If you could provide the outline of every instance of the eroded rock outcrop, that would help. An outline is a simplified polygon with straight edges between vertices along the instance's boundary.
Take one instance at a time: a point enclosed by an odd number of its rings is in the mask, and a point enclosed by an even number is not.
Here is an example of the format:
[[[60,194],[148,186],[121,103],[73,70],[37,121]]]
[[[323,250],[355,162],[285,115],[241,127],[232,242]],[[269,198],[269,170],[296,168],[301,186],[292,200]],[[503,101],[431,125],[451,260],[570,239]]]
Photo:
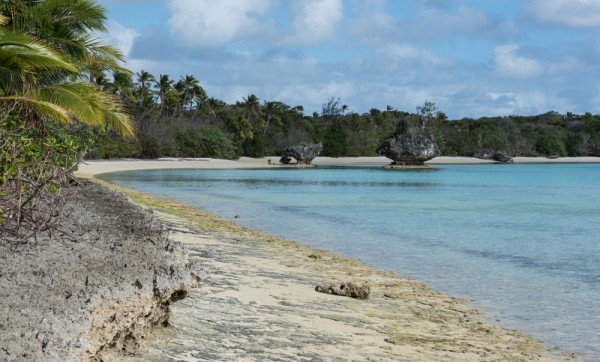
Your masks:
[[[26,245],[16,246],[0,241],[0,360],[114,360],[110,356],[111,350],[127,351],[134,350],[140,340],[152,333],[151,326],[167,323],[170,304],[185,295],[196,282],[184,248],[168,238],[167,230],[147,211],[130,203],[125,197],[96,185],[85,185],[67,190],[72,194],[67,202],[64,215],[51,233],[41,234]]]
[[[505,151],[495,151],[492,157],[495,161],[506,163],[511,162],[513,162],[513,161],[512,157],[508,155]]]
[[[280,158],[279,163],[284,164],[282,165],[287,165],[293,160],[290,157],[284,156]]]
[[[312,163],[313,159],[318,157],[324,146],[320,143],[316,144],[308,144],[304,145],[300,144],[291,146],[284,150],[284,156],[291,157],[297,160],[297,165],[309,165]]]
[[[424,166],[424,162],[432,159],[440,155],[440,151],[432,136],[417,127],[410,128],[407,121],[402,121],[400,124],[396,133],[393,137],[386,139],[382,145],[377,149],[377,153],[393,160],[392,166]]]

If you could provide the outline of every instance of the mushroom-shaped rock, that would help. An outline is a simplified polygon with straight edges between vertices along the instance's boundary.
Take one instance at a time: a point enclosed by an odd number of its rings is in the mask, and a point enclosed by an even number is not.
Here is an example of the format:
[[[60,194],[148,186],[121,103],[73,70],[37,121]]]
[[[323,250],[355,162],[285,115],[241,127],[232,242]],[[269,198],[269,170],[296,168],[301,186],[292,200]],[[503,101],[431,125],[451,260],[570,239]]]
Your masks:
[[[323,148],[323,144],[319,143],[318,144],[294,145],[289,147],[284,150],[284,155],[296,159],[299,165],[310,165],[314,158],[315,158],[319,155]]]
[[[403,121],[400,125],[396,134],[392,137],[384,141],[382,145],[378,148],[377,153],[393,160],[392,166],[397,166],[401,167],[408,166],[424,166],[424,162],[432,159],[441,154],[432,136],[426,134],[418,129],[410,129],[406,121]]]

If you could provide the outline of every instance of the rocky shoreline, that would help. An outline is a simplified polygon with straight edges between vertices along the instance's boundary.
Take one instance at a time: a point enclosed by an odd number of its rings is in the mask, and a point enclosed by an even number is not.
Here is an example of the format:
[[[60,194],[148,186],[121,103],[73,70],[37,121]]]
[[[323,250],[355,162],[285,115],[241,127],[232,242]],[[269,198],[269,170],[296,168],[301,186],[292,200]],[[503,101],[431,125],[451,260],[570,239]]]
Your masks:
[[[201,210],[170,200],[102,183],[107,187],[121,191],[131,200],[153,211],[143,210],[119,194],[96,185],[88,185],[74,189],[64,224],[73,238],[55,236],[54,240],[40,238],[26,246],[12,248],[3,244],[0,256],[0,326],[0,360],[128,360],[132,361],[213,360],[464,360],[481,361],[512,360],[570,360],[576,357],[547,349],[535,340],[518,332],[487,324],[482,314],[462,300],[436,293],[421,283],[370,267],[354,260],[240,227]],[[371,287],[369,300],[360,300],[315,292],[316,284],[350,282]],[[192,288],[199,281],[201,288]]]
[[[175,201],[109,185],[125,192],[132,200],[156,210],[155,214],[171,229],[170,237],[188,248],[190,259],[203,270],[201,288],[192,290],[187,298],[172,307],[170,328],[161,328],[157,338],[145,340],[136,354],[121,357],[128,361],[165,360],[377,360],[400,360],[525,361],[574,360],[574,356],[548,349],[535,340],[519,332],[488,324],[483,314],[471,307],[467,301],[439,294],[422,283],[364,265],[358,261],[244,228],[203,211]],[[371,286],[369,300],[360,300],[315,292],[317,284],[347,282]]]
[[[51,234],[43,234],[23,245],[12,245],[0,241],[0,361],[38,360],[43,361],[102,360],[116,351],[134,351],[140,342],[151,334],[155,326],[168,323],[168,315],[171,304],[188,293],[195,282],[187,253],[179,244],[169,239],[165,228],[149,212],[131,203],[124,196],[94,184],[85,183],[68,189],[69,196],[62,219]]]

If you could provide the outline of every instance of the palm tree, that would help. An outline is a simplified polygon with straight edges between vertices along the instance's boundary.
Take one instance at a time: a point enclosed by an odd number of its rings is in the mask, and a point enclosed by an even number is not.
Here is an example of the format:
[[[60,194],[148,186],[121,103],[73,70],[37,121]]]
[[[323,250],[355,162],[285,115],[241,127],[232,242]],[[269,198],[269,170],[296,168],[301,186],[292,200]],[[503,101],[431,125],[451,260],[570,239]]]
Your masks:
[[[244,109],[244,117],[253,124],[255,130],[263,129],[264,127],[263,121],[260,116],[262,115],[262,110],[260,106],[260,100],[255,94],[251,94],[247,97],[243,99],[242,105]]]
[[[145,70],[140,70],[142,71],[136,73],[137,81],[137,88],[135,92],[137,99],[138,105],[144,108],[148,108],[152,105],[153,101],[151,91],[151,85],[156,81],[154,76]]]
[[[88,124],[110,126],[124,135],[131,136],[135,134],[130,117],[124,113],[122,107],[112,97],[86,82],[60,83],[51,83],[47,82],[57,72],[76,72],[77,68],[65,60],[57,53],[40,42],[24,35],[13,34],[0,30],[0,102],[10,105],[14,109],[18,110],[25,121],[32,123],[39,127],[43,127],[44,118],[49,117],[66,124],[72,123],[75,118]]]
[[[111,90],[112,94],[120,96],[123,99],[128,99],[132,101],[134,100],[134,86],[132,78],[132,73],[128,70],[124,72],[122,71],[117,71],[113,72],[113,81],[111,86]]]
[[[166,97],[168,93],[169,93],[173,86],[173,80],[169,79],[169,76],[167,75],[160,74],[158,81],[155,81],[155,84],[157,95],[160,100],[160,106],[161,112],[166,104]]]
[[[187,75],[181,79],[183,89],[182,100],[185,109],[187,106],[187,110],[191,110],[193,107],[194,99],[201,95],[206,95],[204,88],[200,87],[200,83],[198,79],[197,79],[192,75]]]
[[[196,100],[199,106],[199,110],[208,117],[208,121],[216,119],[216,111],[221,108],[225,107],[226,103],[213,97],[210,98],[205,95],[201,95]]]
[[[283,104],[280,102],[272,102],[264,101],[262,109],[262,113],[266,115],[266,121],[265,126],[263,131],[263,135],[265,135],[267,131],[270,121],[275,120],[278,124],[281,120],[281,114],[284,110]]]
[[[1,8],[3,13],[9,17],[9,27],[14,31],[29,34],[37,38],[42,39],[62,54],[66,59],[80,67],[80,75],[87,77],[90,82],[94,83],[96,78],[106,71],[112,72],[125,70],[120,65],[124,60],[123,54],[115,47],[105,44],[93,35],[107,30],[105,26],[106,17],[104,8],[91,0],[47,0],[43,1],[19,0],[8,0],[2,2]]]

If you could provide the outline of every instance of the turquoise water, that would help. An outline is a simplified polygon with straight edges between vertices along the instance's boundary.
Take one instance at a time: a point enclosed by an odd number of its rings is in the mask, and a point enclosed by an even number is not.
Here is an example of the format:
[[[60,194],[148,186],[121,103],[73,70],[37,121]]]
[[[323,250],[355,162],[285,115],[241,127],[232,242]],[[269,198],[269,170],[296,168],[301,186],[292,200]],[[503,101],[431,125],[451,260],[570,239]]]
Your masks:
[[[475,305],[485,309],[491,321],[525,331],[552,345],[593,358],[600,358],[600,164],[563,164],[559,165],[445,165],[422,171],[389,171],[377,166],[338,167],[307,169],[231,170],[160,170],[127,172],[104,175],[104,179],[120,185],[176,199],[211,211],[227,219],[240,215],[236,223],[359,259],[369,264],[426,282],[437,290],[455,296],[473,299]]]

